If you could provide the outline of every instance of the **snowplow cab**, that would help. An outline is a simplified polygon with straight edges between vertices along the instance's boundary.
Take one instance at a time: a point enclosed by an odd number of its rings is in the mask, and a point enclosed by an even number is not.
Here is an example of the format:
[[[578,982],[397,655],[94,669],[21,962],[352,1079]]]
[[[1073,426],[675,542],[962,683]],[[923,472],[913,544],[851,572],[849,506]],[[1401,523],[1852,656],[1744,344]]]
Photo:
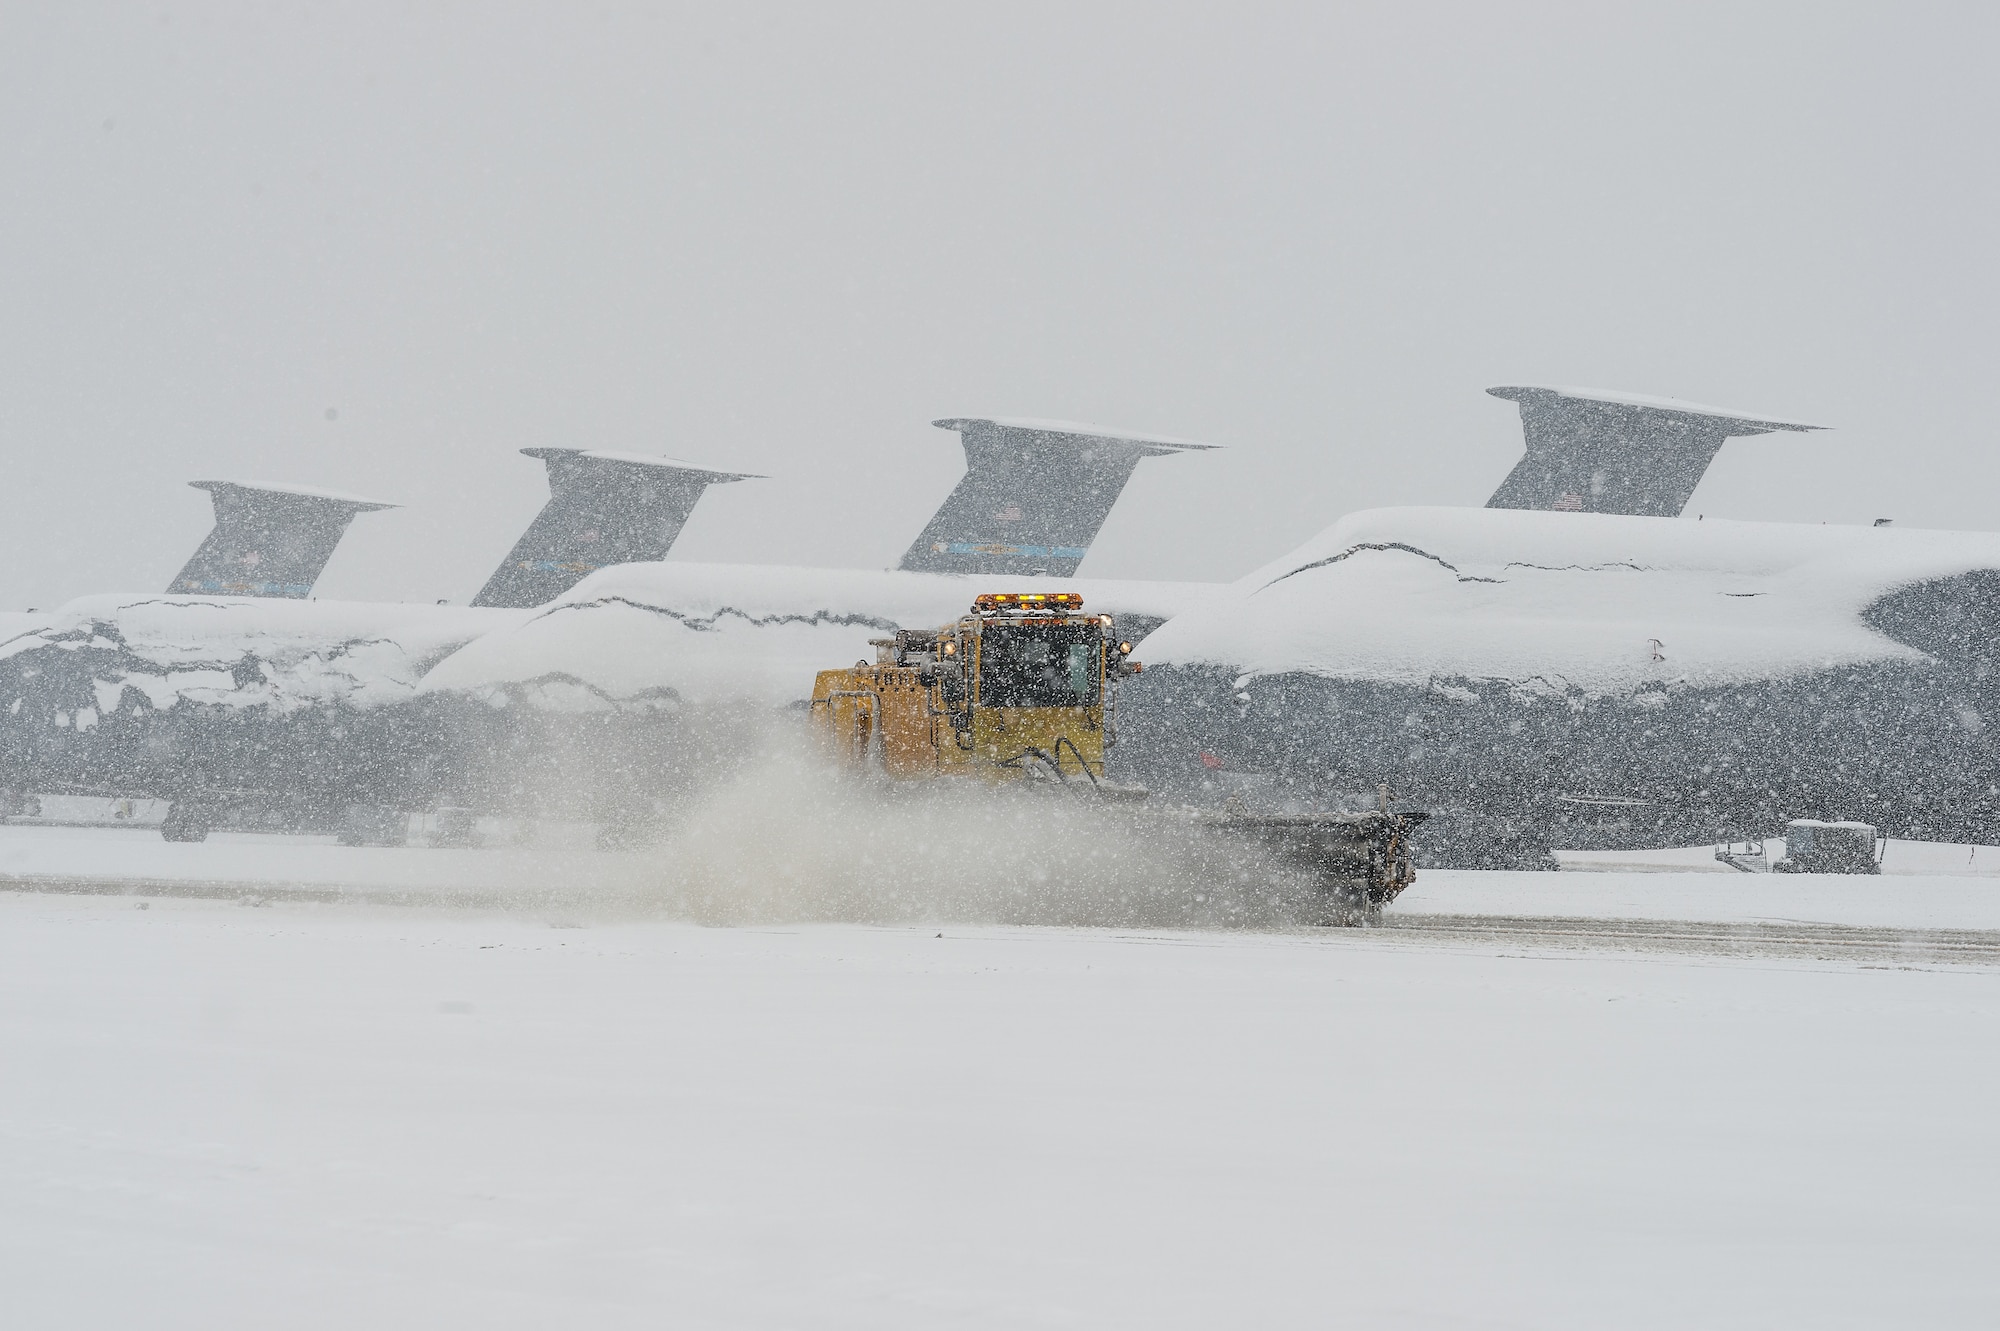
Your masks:
[[[1128,659],[1131,645],[1113,638],[1110,616],[1087,615],[1076,593],[996,593],[977,596],[970,614],[938,630],[904,630],[874,641],[879,659],[817,674],[811,706],[814,727],[833,752],[849,760],[878,766],[892,777],[963,775],[998,781],[1038,778],[1096,783],[1104,776],[1106,748],[1115,741],[1116,683],[1141,669]]]

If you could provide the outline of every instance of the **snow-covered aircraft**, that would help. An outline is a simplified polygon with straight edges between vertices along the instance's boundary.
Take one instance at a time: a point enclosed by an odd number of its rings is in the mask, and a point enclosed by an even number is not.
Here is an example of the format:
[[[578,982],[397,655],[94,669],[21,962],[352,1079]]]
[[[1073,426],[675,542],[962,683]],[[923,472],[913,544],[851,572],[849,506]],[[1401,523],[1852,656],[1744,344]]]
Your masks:
[[[596,569],[620,560],[664,558],[706,486],[746,477],[672,460],[576,449],[531,449],[550,472],[551,498],[481,593],[482,607],[303,600],[353,513],[387,505],[294,488],[203,482],[216,496],[217,527],[167,594],[107,594],[76,599],[49,613],[17,617],[0,643],[0,786],[12,792],[53,791],[178,799],[192,810],[280,797],[323,781],[340,785],[395,758],[344,743],[344,718],[408,698],[428,667],[479,634],[524,615],[534,594],[557,595]]]
[[[768,712],[807,697],[815,673],[827,663],[870,657],[870,640],[906,627],[935,626],[958,618],[994,581],[1057,578],[1132,640],[1219,590],[1220,585],[1072,577],[1139,459],[1212,446],[1072,423],[1020,418],[949,418],[935,423],[963,433],[968,471],[895,570],[660,562],[627,564],[595,574],[547,605],[455,651],[424,676],[413,711],[424,715],[434,761],[419,774],[406,801],[643,823],[662,786],[684,788],[732,758],[731,746],[706,725],[720,714]],[[521,780],[522,771],[564,773],[560,779]]]
[[[1426,839],[1436,857],[1458,863],[1540,864],[1550,845],[1652,845],[1783,824],[1782,813],[1870,814],[1913,836],[1951,834],[1935,813],[1898,813],[1861,802],[1881,764],[1816,760],[1853,737],[1842,732],[1786,749],[1759,738],[1760,727],[1856,684],[1849,673],[1798,683],[1798,661],[1876,662],[1863,690],[1878,706],[1898,688],[1958,687],[1955,668],[1909,674],[1914,656],[1857,621],[1858,608],[1925,572],[1927,558],[2000,559],[1992,538],[1775,525],[1675,521],[1725,438],[1820,427],[1664,399],[1577,389],[1506,387],[1491,391],[1521,404],[1528,449],[1484,509],[1383,510],[1353,515],[1296,553],[1232,586],[1074,581],[1087,606],[1116,611],[1133,639],[1167,620],[1143,648],[1152,672],[1132,686],[1120,767],[1147,784],[1308,803],[1392,789],[1442,816]],[[617,788],[642,786],[637,774],[675,761],[677,743],[634,715],[663,719],[670,735],[688,704],[791,702],[825,662],[866,656],[871,636],[949,621],[987,581],[826,570],[662,564],[619,567],[443,660],[420,685],[473,750],[551,751],[553,736],[584,734]],[[1698,645],[1727,664],[1684,675],[1667,664]],[[1932,749],[1943,773],[1963,771],[1962,754]],[[1685,712],[1734,719],[1736,729],[1687,723]],[[1788,606],[1784,628],[1769,623],[1770,606]],[[1855,564],[1815,582],[1814,568]]]
[[[210,493],[215,525],[168,587],[169,593],[217,594],[234,597],[296,599],[307,597],[356,514],[397,507],[392,504],[308,487],[243,481],[209,480],[189,484]],[[31,643],[66,614],[33,611],[0,613],[0,644]],[[10,731],[1,750],[12,773],[22,771],[30,745],[18,720],[28,700],[16,700],[10,721],[0,723],[0,732]],[[34,807],[17,785],[0,778],[0,816],[10,816]],[[32,665],[30,679],[41,679],[41,667]],[[61,638],[67,648],[75,638]]]
[[[1139,457],[1211,446],[1064,422],[953,418],[935,424],[963,431],[968,473],[905,556],[898,571],[678,564],[626,566],[579,584],[571,593],[459,653],[425,679],[425,691],[458,690],[517,700],[591,693],[610,706],[672,696],[783,702],[803,695],[818,662],[867,655],[867,638],[895,628],[927,627],[954,617],[995,577],[1070,576]],[[1539,508],[1562,512],[1679,513],[1725,438],[1815,427],[1663,399],[1576,389],[1500,387],[1488,391],[1520,403],[1527,449],[1488,503],[1491,508]],[[1121,636],[1136,642],[1174,615],[1224,594],[1224,585],[1081,579],[1073,589],[1118,618]]]
[[[928,558],[968,553],[939,530],[942,511],[897,572],[739,567],[678,563],[624,566],[595,576],[521,622],[496,630],[441,661],[420,685],[467,752],[589,752],[617,789],[638,788],[640,773],[675,762],[674,732],[688,706],[770,706],[795,702],[825,664],[869,657],[869,641],[900,628],[934,627],[964,613],[974,594],[997,587],[990,577],[945,577],[908,571]],[[1488,503],[1497,508],[1538,507],[1566,515],[1587,511],[1679,513],[1725,438],[1815,427],[1663,399],[1571,389],[1505,387],[1491,391],[1522,404],[1526,454]],[[1076,579],[1063,585],[1082,594],[1087,608],[1115,615],[1122,637],[1137,642],[1162,624],[1231,595],[1224,585]],[[1073,451],[1088,441],[1116,440],[1140,448],[1190,445],[1054,423],[945,421],[942,425],[1029,428]],[[591,788],[597,804],[615,800],[615,790],[592,784],[588,763],[569,761],[565,792]],[[1012,553],[1004,571],[1039,572],[1051,549]],[[991,512],[1004,496],[990,493],[958,511]],[[979,431],[966,430],[968,459],[977,467]],[[1368,630],[1394,635],[1394,615]],[[1142,746],[1129,762],[1151,769]],[[1041,512],[1059,509],[1059,497],[1042,499]],[[491,792],[448,797],[490,801]],[[970,476],[954,496],[977,489]],[[1043,460],[1043,474],[1065,474]]]
[[[552,498],[469,607],[315,601],[254,604],[228,596],[99,596],[72,602],[0,643],[0,754],[7,788],[165,796],[192,810],[275,799],[291,822],[301,806],[325,812],[353,802],[435,801],[441,763],[434,704],[416,686],[431,667],[484,635],[513,629],[542,602],[572,605],[567,589],[610,565],[672,571],[691,566],[661,564],[706,485],[742,476],[646,457],[569,449],[534,449],[548,465]],[[943,560],[967,571],[956,576],[902,571],[858,576],[891,580],[897,605],[915,585],[952,589],[932,596],[947,618],[963,609],[957,578],[1021,567],[1071,566],[1086,550],[1140,458],[1203,446],[1051,422],[981,418],[938,422],[967,433],[968,474],[932,520],[905,563]],[[755,598],[771,571],[757,566],[709,566],[704,586],[735,587]],[[1157,622],[1182,604],[1146,591],[1130,601],[1143,626]],[[200,832],[200,818],[191,814],[175,831]],[[802,575],[842,577],[839,570],[798,570]]]
[[[1073,423],[1016,418],[949,418],[934,423],[963,433],[968,470],[894,570],[668,562],[632,563],[595,575],[520,621],[502,626],[425,679],[425,692],[470,691],[577,707],[588,694],[611,706],[673,698],[785,703],[806,695],[818,661],[869,654],[868,639],[896,628],[938,624],[964,613],[974,595],[1001,580],[1061,578],[1135,640],[1221,586],[1072,577],[1140,458],[1214,446]]]
[[[559,538],[598,529],[557,515],[566,487],[553,459],[551,504],[471,607],[316,605],[291,624],[226,601],[168,602],[156,597],[68,607],[69,628],[0,646],[0,690],[35,702],[4,728],[16,783],[175,792],[191,807],[222,792],[271,791],[323,811],[348,804],[417,808],[456,803],[527,810],[643,803],[649,771],[707,761],[687,726],[687,707],[768,707],[796,700],[825,662],[867,656],[872,636],[952,620],[996,577],[1057,577],[1074,571],[1139,458],[1204,446],[1069,423],[1011,418],[947,418],[966,441],[967,474],[894,571],[658,563],[703,484],[732,476],[696,470],[663,510],[679,514],[653,554],[613,541],[593,560]],[[1567,389],[1494,389],[1521,403],[1528,451],[1490,503],[1576,510],[1678,511],[1724,437],[1807,427],[1661,400]],[[1230,594],[1224,585],[1078,579],[1068,584],[1135,641],[1160,623]],[[520,772],[555,765],[570,773],[562,782],[521,782]],[[56,651],[67,653],[34,689],[20,687]],[[577,584],[536,608],[531,603],[566,580]],[[637,466],[644,460],[595,453],[594,459]]]
[[[1309,805],[1384,786],[1436,813],[1424,840],[1434,862],[1534,868],[1552,847],[1635,848],[1777,834],[1789,818],[1862,819],[1901,839],[1990,842],[2000,805],[2000,534],[1430,508],[1358,512],[1165,626],[1146,643],[1147,673],[1127,689],[1123,755],[1148,783],[1169,788],[1221,784],[1243,798]]]
[[[210,492],[214,513],[214,526],[169,586],[169,592],[224,594],[234,596],[298,598],[309,596],[331,554],[356,514],[393,508],[397,505],[305,487],[252,482],[215,480],[190,482],[190,486]],[[49,615],[36,609],[22,612],[0,612],[0,643],[50,623]]]

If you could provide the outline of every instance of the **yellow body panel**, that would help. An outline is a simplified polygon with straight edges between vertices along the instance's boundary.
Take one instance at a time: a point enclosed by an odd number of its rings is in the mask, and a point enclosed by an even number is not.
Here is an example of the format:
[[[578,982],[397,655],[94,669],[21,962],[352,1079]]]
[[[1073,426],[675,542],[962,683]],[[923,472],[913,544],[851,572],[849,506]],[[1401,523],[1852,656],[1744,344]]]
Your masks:
[[[1065,776],[1087,775],[1100,777],[1104,774],[1103,708],[1099,707],[1002,708],[975,708],[973,715],[973,752],[982,765],[1004,775],[1018,776],[1025,770],[1021,759],[1037,751],[1048,756]]]
[[[985,707],[975,699],[953,711],[948,705],[940,682],[926,682],[917,668],[884,663],[821,671],[816,678],[811,707],[812,725],[830,751],[843,760],[878,765],[890,776],[909,778],[943,775],[975,775],[998,781],[1023,779],[1031,767],[1053,767],[1065,777],[1102,777],[1105,769],[1104,705],[1061,707]]]
[[[939,770],[937,732],[941,727],[949,737],[950,727],[941,717],[936,685],[925,686],[912,668],[891,666],[866,666],[820,672],[816,679],[811,710],[815,728],[837,756],[857,762],[874,760],[877,756],[891,776],[931,776]]]

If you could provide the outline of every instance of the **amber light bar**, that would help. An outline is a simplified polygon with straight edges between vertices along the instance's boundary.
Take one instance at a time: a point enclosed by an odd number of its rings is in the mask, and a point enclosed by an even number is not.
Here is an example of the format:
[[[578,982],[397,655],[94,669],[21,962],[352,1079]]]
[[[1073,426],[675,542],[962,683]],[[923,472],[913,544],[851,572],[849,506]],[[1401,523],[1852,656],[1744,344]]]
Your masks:
[[[1003,594],[981,594],[976,597],[973,608],[975,613],[996,613],[1012,609],[1058,609],[1066,611],[1081,610],[1083,602],[1080,595],[1072,593],[1007,593]]]

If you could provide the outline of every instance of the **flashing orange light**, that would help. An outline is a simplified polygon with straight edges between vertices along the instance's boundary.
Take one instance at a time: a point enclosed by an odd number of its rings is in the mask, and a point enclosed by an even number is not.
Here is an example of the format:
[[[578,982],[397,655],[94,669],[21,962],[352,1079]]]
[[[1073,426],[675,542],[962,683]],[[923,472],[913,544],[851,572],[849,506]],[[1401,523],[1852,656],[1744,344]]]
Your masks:
[[[976,613],[997,613],[1011,609],[1059,609],[1065,611],[1081,610],[1082,596],[1074,593],[1003,593],[999,594],[981,594],[976,597],[973,608]]]

